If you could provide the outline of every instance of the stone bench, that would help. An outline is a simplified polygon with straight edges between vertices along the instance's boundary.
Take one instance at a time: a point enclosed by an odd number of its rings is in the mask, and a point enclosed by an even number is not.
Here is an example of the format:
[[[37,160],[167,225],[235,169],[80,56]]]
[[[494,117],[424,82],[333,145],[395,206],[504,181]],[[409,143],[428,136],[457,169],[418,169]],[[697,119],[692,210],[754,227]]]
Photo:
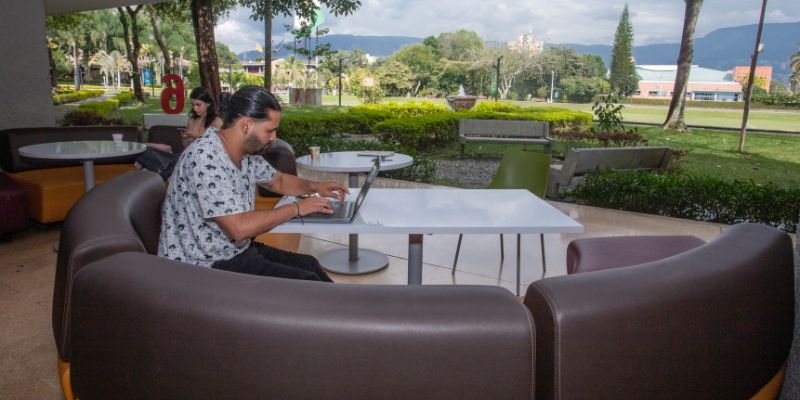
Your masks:
[[[495,120],[473,120],[465,119],[459,121],[459,132],[460,154],[463,159],[465,143],[471,142],[506,143],[529,144],[539,144],[544,145],[546,153],[550,151],[552,140],[549,136],[549,123],[541,121]]]
[[[591,172],[599,171],[650,170],[663,170],[667,167],[673,151],[667,147],[615,147],[611,148],[574,148],[569,151],[562,165],[551,165],[548,178],[547,198],[560,199],[562,191],[573,187],[575,178]]]

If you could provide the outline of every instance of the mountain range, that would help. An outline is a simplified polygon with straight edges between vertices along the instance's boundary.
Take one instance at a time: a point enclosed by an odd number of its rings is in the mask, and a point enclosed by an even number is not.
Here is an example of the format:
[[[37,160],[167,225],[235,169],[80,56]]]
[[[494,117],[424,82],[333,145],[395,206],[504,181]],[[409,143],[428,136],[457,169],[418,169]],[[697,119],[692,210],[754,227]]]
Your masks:
[[[693,63],[703,67],[720,70],[728,70],[741,65],[749,66],[752,52],[754,48],[757,24],[717,29],[700,38],[696,36]],[[789,57],[800,49],[800,21],[790,23],[765,23],[762,36],[763,50],[759,55],[758,65],[771,65],[773,69],[773,78],[787,83],[790,72]],[[331,44],[331,49],[351,51],[355,49],[360,49],[373,56],[384,57],[389,56],[404,46],[422,42],[423,38],[400,36],[325,35],[320,40]],[[676,64],[680,46],[679,42],[638,46],[634,46],[633,55],[637,64]],[[610,62],[612,45],[587,45],[566,43],[568,44],[546,44],[546,47],[570,47],[582,54],[594,54],[602,57],[608,66]],[[253,60],[260,55],[256,50],[238,54],[241,60]],[[285,57],[293,52],[289,50],[281,50],[273,55],[275,59]]]

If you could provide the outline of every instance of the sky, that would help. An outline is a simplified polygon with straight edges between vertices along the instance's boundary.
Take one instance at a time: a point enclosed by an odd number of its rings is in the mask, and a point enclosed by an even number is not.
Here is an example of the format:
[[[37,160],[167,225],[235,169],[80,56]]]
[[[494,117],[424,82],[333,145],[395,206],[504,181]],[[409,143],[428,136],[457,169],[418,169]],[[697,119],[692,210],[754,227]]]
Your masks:
[[[329,34],[424,37],[464,29],[475,31],[485,40],[509,41],[526,32],[532,32],[535,38],[547,43],[612,44],[615,31],[626,1],[560,0],[499,0],[495,1],[461,0],[361,0],[361,6],[353,15],[336,17],[327,14],[324,26],[330,29]],[[634,33],[634,46],[660,43],[676,43],[680,41],[685,3],[679,0],[629,0],[628,4]],[[701,37],[719,28],[753,24],[757,24],[762,2],[755,0],[705,0],[698,21],[696,36]],[[263,22],[250,20],[250,9],[240,8],[220,20],[215,30],[216,40],[226,44],[237,53],[255,49],[256,42],[263,46],[264,30]],[[800,0],[773,0],[768,2],[765,23],[800,22]],[[273,35],[277,42],[286,35],[283,26],[292,22],[291,18],[276,18],[273,25]]]

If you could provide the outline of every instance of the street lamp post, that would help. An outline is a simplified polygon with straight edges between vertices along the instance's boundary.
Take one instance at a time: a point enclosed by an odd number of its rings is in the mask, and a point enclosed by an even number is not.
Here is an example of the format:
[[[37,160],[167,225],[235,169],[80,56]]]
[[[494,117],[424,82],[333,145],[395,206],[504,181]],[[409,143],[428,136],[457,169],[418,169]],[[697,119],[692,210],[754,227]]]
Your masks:
[[[495,101],[499,101],[500,91],[500,67],[503,56],[499,56],[501,57],[498,57],[496,65],[495,64],[496,70],[496,86]]]
[[[339,61],[338,70],[338,106],[341,107],[342,103],[342,71],[343,73],[342,66],[343,60],[341,57],[337,60]]]
[[[553,103],[554,85],[554,70],[551,70],[551,82],[550,97],[549,102],[552,103]]]

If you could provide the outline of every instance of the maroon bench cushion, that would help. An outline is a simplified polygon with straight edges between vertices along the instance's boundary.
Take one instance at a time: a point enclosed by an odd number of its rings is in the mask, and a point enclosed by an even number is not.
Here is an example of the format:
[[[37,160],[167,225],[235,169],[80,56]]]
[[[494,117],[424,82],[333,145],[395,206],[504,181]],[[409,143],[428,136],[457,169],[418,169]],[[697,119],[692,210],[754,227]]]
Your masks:
[[[0,218],[0,235],[4,235],[10,233],[26,229],[29,224],[29,220],[26,208],[26,199],[23,187],[3,173],[0,173],[0,214],[3,218]]]
[[[616,237],[604,237],[577,239],[570,243],[567,250],[567,270],[568,274],[593,271],[635,265],[660,260],[696,248],[706,243],[702,240],[694,236],[620,236]]]

